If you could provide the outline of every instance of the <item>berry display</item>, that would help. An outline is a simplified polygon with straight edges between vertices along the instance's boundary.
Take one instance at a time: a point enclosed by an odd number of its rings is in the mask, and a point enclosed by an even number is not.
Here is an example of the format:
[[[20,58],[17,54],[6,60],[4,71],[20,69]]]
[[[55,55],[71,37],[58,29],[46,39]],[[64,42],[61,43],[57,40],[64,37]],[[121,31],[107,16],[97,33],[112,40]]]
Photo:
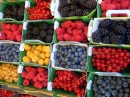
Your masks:
[[[20,94],[20,97],[37,97],[29,94]]]
[[[23,21],[24,17],[24,8],[25,4],[20,5],[14,4],[10,6],[9,5],[4,8],[4,16],[2,17],[7,18],[12,18],[19,21]]]
[[[20,53],[19,49],[20,45],[18,44],[4,43],[6,44],[0,44],[0,61],[13,62],[19,62],[19,53]]]
[[[12,65],[13,64],[8,64],[4,63],[6,64],[1,64],[0,67],[1,74],[0,75],[0,80],[3,80],[7,82],[17,82],[18,80],[18,76],[17,69],[18,71],[18,66]]]
[[[86,25],[89,25],[81,21],[77,21],[73,22],[73,21],[68,20],[66,21],[62,23],[61,22],[61,27],[57,28],[56,29],[57,39],[60,41],[72,41],[81,42],[85,42],[83,43],[87,42],[87,36],[88,30],[88,26]]]
[[[87,48],[85,47],[74,45],[57,45],[56,47],[57,51],[54,52],[54,56],[55,64],[56,67],[60,67],[68,69],[78,69],[85,70],[86,63],[87,53]]]
[[[41,25],[37,26],[30,23],[28,23],[27,28],[28,31],[27,34],[23,34],[23,38],[24,40],[28,40],[32,39],[35,40],[33,39],[44,41],[42,42],[51,43],[53,40],[54,29],[53,26],[55,25],[51,24],[43,23]]]
[[[23,62],[30,63],[35,63],[41,65],[41,66],[44,65],[48,66],[50,61],[50,46],[46,46],[38,45],[37,46],[35,45],[31,46],[27,44],[24,46],[25,51],[26,49],[26,54],[23,58]]]
[[[76,97],[84,97],[85,93],[86,83],[86,74],[84,73],[77,74],[77,73],[70,71],[56,71],[56,77],[55,77],[53,82],[52,85],[53,89],[62,89],[66,91],[70,91],[75,93],[76,95]]]
[[[94,83],[92,85],[92,89],[94,93],[95,97],[129,97],[130,89],[129,90],[130,84],[130,78],[123,77],[122,79],[122,77],[106,76],[95,76],[94,79]]]
[[[130,20],[125,21],[121,20],[117,21],[108,19],[104,19],[106,20],[101,21],[99,25],[97,30],[96,31],[92,33],[92,38],[93,42],[99,43],[112,44],[129,44],[129,38],[130,40],[129,35],[128,33],[130,32],[129,29],[130,29],[129,26],[129,22]]]
[[[0,97],[13,97],[15,93],[14,92],[10,90],[0,89]]]
[[[103,0],[100,5],[101,6],[102,16],[102,17],[106,17],[106,12],[109,10],[127,10],[125,9],[129,10],[130,8],[130,1],[128,0]],[[123,13],[125,14],[112,14],[112,17],[127,17],[127,14]],[[90,0],[90,1],[91,1],[92,0]],[[89,5],[90,5],[90,4],[89,3]]]
[[[28,8],[30,7],[26,8],[29,16],[29,20],[36,20],[43,19],[44,20],[51,19],[54,17],[51,15],[50,8],[50,4],[51,0],[34,0],[34,1],[36,5],[34,7],[30,8]]]
[[[20,25],[16,24],[10,24],[3,22],[2,21],[1,27],[2,25],[1,29],[2,28],[0,32],[1,36],[0,35],[0,40],[9,40],[14,41],[21,42],[22,36],[22,30],[23,26],[21,23]]]
[[[97,1],[95,0],[70,0],[70,2],[69,2],[66,0],[58,0],[60,1],[60,5],[58,9],[58,10],[62,17],[66,17],[77,16],[85,16],[89,14],[95,9],[97,5]]]
[[[28,87],[29,86],[33,86],[38,89],[46,88],[47,87],[48,75],[48,70],[41,67],[35,68],[27,66],[26,68],[25,66],[25,70],[21,73],[21,77],[24,79],[23,84],[23,86]]]
[[[130,52],[128,50],[119,48],[105,47],[100,47],[98,48],[93,48],[92,52],[93,54],[92,59],[92,63],[95,68],[100,71],[107,72],[118,72],[125,71],[128,67],[130,64],[130,60],[126,61],[129,57],[130,56]]]

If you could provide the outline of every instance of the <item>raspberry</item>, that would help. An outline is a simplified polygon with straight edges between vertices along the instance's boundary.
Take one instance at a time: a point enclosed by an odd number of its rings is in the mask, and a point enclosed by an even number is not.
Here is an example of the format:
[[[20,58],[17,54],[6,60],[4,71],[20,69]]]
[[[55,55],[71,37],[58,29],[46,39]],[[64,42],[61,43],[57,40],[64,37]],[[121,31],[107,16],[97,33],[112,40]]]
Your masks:
[[[112,10],[116,9],[116,6],[113,4],[109,4],[106,6],[106,10]]]
[[[21,75],[24,79],[27,73],[26,71],[23,71]]]
[[[43,81],[45,78],[45,77],[43,73],[39,73],[37,74],[37,78],[39,81]]]
[[[25,70],[28,72],[30,72],[32,67],[28,66],[24,68],[26,69]]]
[[[40,89],[44,88],[43,87],[43,86],[42,82],[38,81],[37,80],[34,84],[34,87]]]
[[[19,43],[21,41],[22,37],[22,35],[16,35],[16,39]]]
[[[13,31],[17,30],[19,26],[16,24],[12,24],[11,29]]]
[[[38,81],[38,80],[36,75],[33,79],[34,82]]]
[[[65,30],[62,28],[56,28],[56,31],[57,35],[60,35],[65,33]]]
[[[130,3],[129,0],[122,0],[121,3],[121,9],[127,9],[128,8]]]
[[[68,34],[64,34],[64,40],[69,41],[71,40],[71,36]]]
[[[83,29],[84,27],[84,23],[81,21],[76,21],[75,24],[77,29]]]
[[[60,41],[64,41],[64,38],[62,33],[61,35],[57,35],[57,39]]]
[[[101,9],[102,11],[106,11],[106,6],[107,6],[106,2],[103,1],[101,4]]]
[[[102,14],[102,17],[106,17],[106,12],[105,10]]]
[[[38,67],[37,69],[39,73],[43,73],[45,69],[41,67]]]
[[[7,30],[10,30],[11,28],[11,24],[7,24],[6,27]]]
[[[23,83],[24,86],[29,86],[30,82],[28,79],[25,79]]]
[[[76,35],[73,37],[74,41],[80,42],[84,41],[83,40],[82,36],[78,35]]]
[[[70,27],[68,29],[67,27],[67,32],[68,34],[72,34],[73,32],[72,33],[73,29],[74,28]]]
[[[82,30],[80,30],[74,29],[73,31],[73,35],[81,35],[82,34]]]
[[[4,22],[2,22],[2,29],[6,29],[6,23]]]
[[[111,4],[112,2],[112,0],[105,0],[103,1],[107,4]]]

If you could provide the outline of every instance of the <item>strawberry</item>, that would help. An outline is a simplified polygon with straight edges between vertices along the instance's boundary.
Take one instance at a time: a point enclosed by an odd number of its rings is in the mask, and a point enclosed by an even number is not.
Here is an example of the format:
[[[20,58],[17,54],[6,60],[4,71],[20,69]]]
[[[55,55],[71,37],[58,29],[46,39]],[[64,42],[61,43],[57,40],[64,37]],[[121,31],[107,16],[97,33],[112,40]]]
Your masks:
[[[83,29],[84,27],[84,23],[81,21],[76,21],[75,24],[77,29]]]
[[[28,72],[30,72],[32,67],[28,66],[24,68],[26,69],[25,70]]]
[[[122,0],[121,3],[121,9],[128,9],[130,3],[129,0]]]
[[[107,4],[111,4],[112,2],[112,0],[105,0],[103,1]]]
[[[19,26],[16,24],[12,24],[11,29],[13,31],[17,30]]]
[[[43,86],[42,82],[38,81],[37,80],[34,84],[34,87],[38,89],[42,89],[43,87]]]
[[[26,71],[23,71],[21,74],[21,75],[24,79],[27,73]]]
[[[72,34],[73,33],[73,29],[74,28],[71,27],[67,28],[67,32],[68,34]]]
[[[25,79],[23,83],[24,86],[29,86],[30,82],[28,79]]]
[[[61,35],[57,35],[57,39],[60,41],[64,41],[64,38],[62,33]]]
[[[56,34],[59,35],[66,33],[64,32],[66,31],[62,28],[56,28]]]
[[[39,73],[37,74],[37,78],[39,81],[43,81],[45,78],[45,77],[43,73]]]
[[[16,39],[19,43],[21,41],[22,37],[22,35],[16,35]]]
[[[108,4],[106,7],[106,10],[115,10],[116,9],[116,5],[112,4]]]
[[[78,35],[82,34],[82,30],[80,30],[74,29],[73,31],[73,35]]]
[[[11,30],[11,24],[6,24],[6,28],[7,30]]]
[[[65,41],[70,41],[71,40],[71,36],[68,34],[64,34],[64,36],[63,36]]]
[[[6,23],[4,22],[2,22],[2,30],[5,30],[6,28]]]
[[[42,73],[46,70],[44,68],[40,67],[37,68],[37,69],[39,73]]]
[[[73,41],[82,42],[83,41],[83,37],[80,35],[74,35],[73,39],[75,40]]]
[[[102,11],[106,11],[106,6],[107,6],[106,2],[102,1],[101,4],[101,9]]]

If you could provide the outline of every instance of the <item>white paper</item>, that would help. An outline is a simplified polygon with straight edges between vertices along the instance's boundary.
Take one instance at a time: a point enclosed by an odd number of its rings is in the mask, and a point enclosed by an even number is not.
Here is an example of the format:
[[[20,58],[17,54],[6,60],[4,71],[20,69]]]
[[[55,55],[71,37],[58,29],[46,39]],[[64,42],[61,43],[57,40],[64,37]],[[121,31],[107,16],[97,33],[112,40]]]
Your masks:
[[[24,51],[24,45],[26,44],[20,44],[20,48],[19,49],[20,51]]]
[[[88,55],[91,56],[92,56],[92,48],[94,47],[89,47],[88,50]]]
[[[27,28],[28,22],[24,22],[23,25],[23,29],[26,30],[27,30]]]
[[[25,8],[29,7],[30,9],[30,2],[29,1],[25,1]]]
[[[48,82],[47,89],[49,91],[53,90],[52,89],[52,82]]]
[[[22,73],[23,69],[23,66],[19,65],[18,69],[18,73]]]
[[[115,72],[110,72],[112,73],[106,72],[95,72],[97,75],[102,76],[122,76],[122,74]]]
[[[91,90],[92,83],[92,79],[91,81],[90,79],[87,85],[87,89],[90,90]]]
[[[0,19],[4,18],[3,17],[3,13],[1,11],[0,13]]]

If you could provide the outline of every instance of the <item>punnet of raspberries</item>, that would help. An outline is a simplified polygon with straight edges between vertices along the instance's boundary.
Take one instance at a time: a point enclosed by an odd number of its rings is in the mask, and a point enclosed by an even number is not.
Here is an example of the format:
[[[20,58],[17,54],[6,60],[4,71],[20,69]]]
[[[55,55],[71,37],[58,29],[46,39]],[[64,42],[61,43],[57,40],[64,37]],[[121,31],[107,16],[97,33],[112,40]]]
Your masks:
[[[103,0],[101,3],[102,17],[106,17],[106,12],[109,10],[126,10],[126,9],[130,10],[130,0]],[[128,15],[124,13],[125,14],[112,14],[112,17],[120,17],[118,16],[122,17],[126,17]]]
[[[50,8],[50,4],[51,0],[34,0],[34,1],[36,4],[37,5],[31,8],[26,8],[29,16],[29,20],[36,20],[43,19],[44,20],[51,19],[54,17],[51,15]]]
[[[35,68],[28,66],[24,68],[26,69],[22,72],[21,77],[25,80],[23,82],[23,86],[27,87],[28,86],[32,85],[36,88],[39,89],[46,88],[47,87],[48,75],[48,70],[45,69],[41,67]]]
[[[84,73],[78,73],[71,71],[58,71],[60,70],[56,71],[56,77],[55,77],[53,82],[52,85],[53,89],[62,89],[66,91],[74,92],[76,95],[76,97],[84,97],[85,93],[86,83],[86,74]]]
[[[73,22],[73,21],[68,20],[66,21],[62,23],[61,22],[61,27],[60,27],[56,29],[57,39],[60,41],[73,41],[80,42],[84,42],[84,43],[88,41],[87,38],[88,27],[87,24],[81,21],[77,21]]]
[[[100,48],[94,47],[92,50],[92,55],[93,53],[92,58],[92,64],[98,71],[109,72],[120,72],[126,70],[130,64],[130,58],[129,60],[130,55],[130,52],[128,50],[119,48],[105,47],[98,47]]]

